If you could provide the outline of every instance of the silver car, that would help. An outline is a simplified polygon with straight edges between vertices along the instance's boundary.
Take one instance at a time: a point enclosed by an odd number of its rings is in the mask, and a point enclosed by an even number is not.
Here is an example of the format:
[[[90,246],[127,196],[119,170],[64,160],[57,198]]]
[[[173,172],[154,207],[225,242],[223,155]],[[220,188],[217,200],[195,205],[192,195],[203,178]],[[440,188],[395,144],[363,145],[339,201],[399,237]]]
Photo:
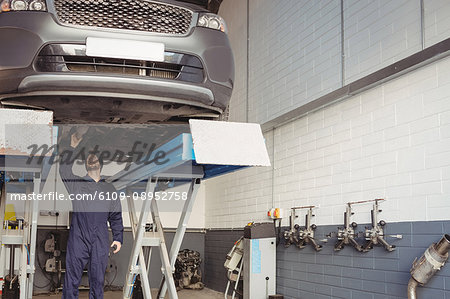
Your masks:
[[[199,6],[181,1],[161,0],[0,0],[0,99],[2,107],[28,107],[54,111],[55,122],[69,123],[78,122],[147,123],[160,122],[183,122],[190,118],[214,119],[220,117],[227,107],[232,92],[234,76],[234,61],[227,34],[226,24],[222,18]]]

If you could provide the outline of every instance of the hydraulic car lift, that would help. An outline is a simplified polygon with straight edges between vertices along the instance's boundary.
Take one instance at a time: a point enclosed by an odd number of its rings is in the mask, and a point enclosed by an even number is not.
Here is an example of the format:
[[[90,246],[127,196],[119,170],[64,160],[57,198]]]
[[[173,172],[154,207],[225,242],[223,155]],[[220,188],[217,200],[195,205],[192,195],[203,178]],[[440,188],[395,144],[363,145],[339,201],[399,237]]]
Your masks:
[[[143,291],[145,298],[151,298],[150,289],[147,270],[151,264],[145,265],[146,258],[150,261],[150,256],[144,258],[143,247],[159,247],[165,286],[167,283],[170,298],[177,298],[176,289],[173,277],[173,271],[177,254],[180,249],[182,240],[186,230],[194,199],[199,187],[203,172],[200,166],[192,166],[192,140],[189,134],[181,134],[180,136],[162,146],[157,150],[169,153],[166,159],[171,162],[160,166],[153,163],[145,165],[134,164],[127,171],[123,171],[108,179],[115,185],[117,190],[127,189],[127,200],[134,241],[127,274],[123,292],[125,298],[131,298],[136,275],[140,275]],[[156,200],[143,200],[143,205],[140,211],[139,221],[136,212],[135,201],[132,197],[131,192],[133,185],[147,179],[146,193],[151,199],[157,190],[157,183],[160,178],[167,179],[191,179],[189,191],[183,209],[170,253],[168,253],[164,237],[164,232],[161,222],[158,207]],[[146,227],[149,216],[151,212],[153,223],[153,232],[146,232]],[[160,293],[165,293],[166,289],[160,289]],[[155,157],[150,157],[151,161]]]
[[[181,180],[183,182],[189,181],[189,190],[179,220],[175,236],[169,253],[167,249],[159,213],[157,200],[145,200],[141,209],[139,220],[137,220],[135,202],[130,195],[127,199],[132,227],[134,242],[122,298],[131,298],[136,275],[140,275],[143,290],[144,298],[152,299],[147,270],[150,264],[151,247],[158,247],[162,264],[162,271],[163,277],[157,297],[163,299],[167,291],[171,299],[178,299],[173,276],[175,262],[183,240],[194,202],[201,180],[228,173],[237,169],[248,166],[268,166],[269,162],[261,132],[255,136],[254,126],[246,132],[250,135],[244,138],[245,141],[260,137],[260,142],[253,143],[246,151],[227,157],[230,153],[223,149],[217,155],[215,159],[208,155],[212,152],[218,152],[216,147],[221,147],[220,143],[227,142],[230,148],[243,147],[235,137],[235,124],[222,124],[220,140],[205,140],[200,135],[206,126],[217,126],[219,122],[190,121],[191,134],[182,134],[162,146],[158,150],[167,153],[166,160],[171,161],[160,166],[154,163],[146,164],[134,164],[127,170],[122,171],[108,179],[114,185],[117,190],[127,189],[129,195],[132,186],[139,182],[147,180],[146,194],[156,194],[159,179]],[[149,212],[152,216],[153,231],[147,233],[146,229]],[[150,247],[148,256],[144,258],[143,247]],[[255,160],[255,152],[257,157],[262,157],[259,161]],[[239,130],[245,136],[246,130]],[[250,156],[245,163],[245,155]],[[150,162],[156,157],[149,157]],[[241,126],[250,124],[236,124]],[[229,136],[223,136],[226,132]]]

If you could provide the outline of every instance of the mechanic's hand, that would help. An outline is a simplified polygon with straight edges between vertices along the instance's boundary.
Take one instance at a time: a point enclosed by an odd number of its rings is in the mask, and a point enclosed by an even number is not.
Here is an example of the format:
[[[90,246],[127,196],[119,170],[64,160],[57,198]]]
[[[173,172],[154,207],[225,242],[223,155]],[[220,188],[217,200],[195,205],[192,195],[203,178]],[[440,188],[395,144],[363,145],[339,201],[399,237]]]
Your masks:
[[[88,131],[88,127],[80,127],[76,129],[76,132],[71,135],[71,147],[76,148],[79,144],[83,138],[84,134]]]
[[[116,247],[116,249],[112,252],[115,254],[120,251],[121,247],[121,243],[117,241],[113,241],[112,245],[111,243],[111,247],[117,246]]]

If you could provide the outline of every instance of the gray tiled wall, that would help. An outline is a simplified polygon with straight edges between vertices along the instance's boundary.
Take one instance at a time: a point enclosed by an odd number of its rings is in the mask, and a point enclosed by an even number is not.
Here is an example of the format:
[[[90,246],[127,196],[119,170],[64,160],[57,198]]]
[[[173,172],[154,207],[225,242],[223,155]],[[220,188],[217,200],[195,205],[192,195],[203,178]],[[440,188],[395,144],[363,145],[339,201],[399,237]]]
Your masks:
[[[386,234],[403,234],[403,239],[399,240],[391,238],[386,239],[392,244],[398,246],[394,252],[387,252],[383,247],[376,247],[368,253],[360,253],[350,246],[336,253],[333,249],[336,240],[331,238],[320,252],[316,252],[309,246],[301,250],[292,245],[287,249],[281,243],[277,250],[277,293],[284,295],[284,298],[303,299],[337,298],[354,299],[380,299],[407,298],[406,287],[410,276],[409,271],[415,257],[420,257],[431,243],[439,241],[443,234],[450,232],[450,221],[436,221],[432,222],[418,222],[388,223],[386,227]],[[238,231],[208,231],[205,238],[205,281],[209,287],[222,292],[226,286],[225,270],[223,266],[225,255],[242,233]],[[426,286],[418,288],[418,298],[450,299],[450,265],[446,265]],[[323,226],[316,229],[316,236],[318,240],[323,239],[329,233],[337,230],[337,226]],[[360,224],[356,231],[363,231],[365,225]]]
[[[209,230],[205,236],[205,246],[204,265],[205,269],[204,282],[207,287],[224,293],[227,284],[226,269],[223,267],[227,254],[234,244],[243,234],[243,230],[224,231],[222,230]]]

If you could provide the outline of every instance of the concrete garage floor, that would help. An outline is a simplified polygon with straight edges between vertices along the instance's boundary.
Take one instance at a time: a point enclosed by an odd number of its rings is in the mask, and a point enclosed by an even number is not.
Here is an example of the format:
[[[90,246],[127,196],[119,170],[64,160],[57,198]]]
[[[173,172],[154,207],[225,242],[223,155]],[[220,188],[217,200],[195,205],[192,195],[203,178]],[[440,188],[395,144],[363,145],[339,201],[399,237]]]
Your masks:
[[[224,298],[224,294],[206,288],[202,290],[182,290],[178,292],[179,299],[215,299]],[[111,299],[122,299],[123,295],[121,291],[109,291],[104,293],[104,298]],[[49,295],[44,295],[33,296],[33,298],[53,298],[51,299],[61,298],[61,294],[57,294]],[[82,299],[85,298],[89,298],[89,293],[86,291],[80,291],[80,296],[78,297]],[[157,290],[152,290],[152,297],[156,299]],[[170,298],[167,294],[165,298]]]

